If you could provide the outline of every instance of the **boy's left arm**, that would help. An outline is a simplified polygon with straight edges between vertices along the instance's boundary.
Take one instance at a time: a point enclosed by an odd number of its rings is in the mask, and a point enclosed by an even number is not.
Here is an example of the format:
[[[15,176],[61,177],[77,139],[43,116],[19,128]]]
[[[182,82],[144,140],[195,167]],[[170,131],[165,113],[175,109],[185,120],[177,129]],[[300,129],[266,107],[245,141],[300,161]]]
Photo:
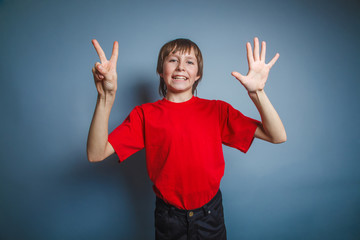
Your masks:
[[[254,54],[252,51],[251,45],[248,41],[247,46],[247,55],[249,66],[249,70],[246,76],[244,76],[237,72],[232,72],[232,74],[246,89],[250,97],[256,106],[261,116],[262,124],[255,130],[255,137],[274,143],[280,143],[285,142],[287,138],[285,129],[279,116],[264,91],[264,87],[267,80],[270,69],[275,63],[279,57],[278,52],[275,56],[268,64],[265,63],[266,47],[266,42],[262,42],[261,52],[259,55],[259,42],[258,38],[254,38]]]

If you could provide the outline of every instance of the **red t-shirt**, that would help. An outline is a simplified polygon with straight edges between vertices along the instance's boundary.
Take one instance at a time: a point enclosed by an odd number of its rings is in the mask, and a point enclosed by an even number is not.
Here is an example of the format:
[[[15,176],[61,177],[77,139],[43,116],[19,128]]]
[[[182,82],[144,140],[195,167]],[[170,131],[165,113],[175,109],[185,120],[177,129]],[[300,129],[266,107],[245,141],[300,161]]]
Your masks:
[[[192,96],[190,100],[180,103],[171,102],[165,99],[135,107],[121,125],[109,134],[108,140],[113,147],[121,162],[134,153],[145,147],[148,174],[153,184],[154,193],[166,202],[178,208],[188,210],[198,208],[210,201],[218,191],[224,172],[225,163],[223,155],[222,144],[239,149],[245,153],[249,148],[253,140],[255,131],[259,122],[245,116],[226,102],[215,100],[207,100]]]

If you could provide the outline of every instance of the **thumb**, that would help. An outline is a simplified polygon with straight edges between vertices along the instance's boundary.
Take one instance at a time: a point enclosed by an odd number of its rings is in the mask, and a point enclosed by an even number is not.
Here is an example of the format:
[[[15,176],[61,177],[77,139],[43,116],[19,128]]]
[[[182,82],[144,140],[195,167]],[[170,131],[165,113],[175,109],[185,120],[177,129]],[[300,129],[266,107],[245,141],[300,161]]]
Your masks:
[[[105,69],[101,64],[97,62],[95,66],[97,71],[101,74],[104,74],[102,75],[106,74],[106,70]]]
[[[231,73],[233,77],[234,76],[239,82],[243,84],[244,80],[244,76],[237,72],[233,72]]]

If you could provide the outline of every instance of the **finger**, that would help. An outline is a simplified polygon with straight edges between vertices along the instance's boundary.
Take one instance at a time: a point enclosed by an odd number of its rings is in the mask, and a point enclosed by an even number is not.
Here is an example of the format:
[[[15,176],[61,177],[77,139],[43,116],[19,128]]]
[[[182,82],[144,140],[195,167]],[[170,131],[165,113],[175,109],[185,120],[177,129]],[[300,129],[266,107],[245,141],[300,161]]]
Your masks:
[[[114,64],[116,65],[118,57],[118,43],[116,40],[113,45],[113,49],[112,54],[110,61]]]
[[[103,65],[98,62],[96,63],[95,64],[95,68],[99,73],[103,75],[106,74],[106,70],[104,69]]]
[[[267,42],[263,41],[262,42],[261,50],[260,61],[265,62],[266,52],[266,43]]]
[[[243,84],[244,80],[244,76],[237,72],[233,72],[231,73],[233,77],[234,76],[239,82]]]
[[[96,64],[95,62],[95,65],[93,69],[94,69],[94,73],[98,79],[103,80],[101,79],[105,79],[104,78],[105,73],[103,68],[101,64],[97,62]]]
[[[94,66],[92,69],[92,72],[95,80],[98,80],[98,75],[96,70]]]
[[[95,78],[99,80],[105,79],[104,78],[104,76],[99,73],[95,68],[94,66],[92,69],[92,72]]]
[[[93,38],[92,43],[100,59],[101,63],[103,63],[107,61],[105,54],[103,50],[100,45],[96,39],[94,39]]]
[[[259,60],[259,40],[256,36],[254,39],[254,60],[257,61]]]
[[[105,76],[97,71],[95,71],[95,73],[96,77],[100,80],[102,80],[106,77]]]
[[[267,64],[269,67],[269,68],[273,68],[271,67],[275,64],[279,57],[280,56],[279,53],[276,53],[276,54],[272,60]]]
[[[246,45],[247,51],[247,57],[249,65],[253,63],[254,61],[252,50],[252,49],[251,45],[248,41]]]

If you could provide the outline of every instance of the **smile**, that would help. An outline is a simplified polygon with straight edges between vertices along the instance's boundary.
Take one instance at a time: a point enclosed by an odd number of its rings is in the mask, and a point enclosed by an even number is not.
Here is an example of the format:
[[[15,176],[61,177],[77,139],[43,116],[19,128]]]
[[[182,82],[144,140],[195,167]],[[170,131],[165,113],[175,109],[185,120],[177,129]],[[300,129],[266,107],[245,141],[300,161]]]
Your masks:
[[[176,80],[186,80],[188,79],[184,76],[173,76],[172,78]]]

